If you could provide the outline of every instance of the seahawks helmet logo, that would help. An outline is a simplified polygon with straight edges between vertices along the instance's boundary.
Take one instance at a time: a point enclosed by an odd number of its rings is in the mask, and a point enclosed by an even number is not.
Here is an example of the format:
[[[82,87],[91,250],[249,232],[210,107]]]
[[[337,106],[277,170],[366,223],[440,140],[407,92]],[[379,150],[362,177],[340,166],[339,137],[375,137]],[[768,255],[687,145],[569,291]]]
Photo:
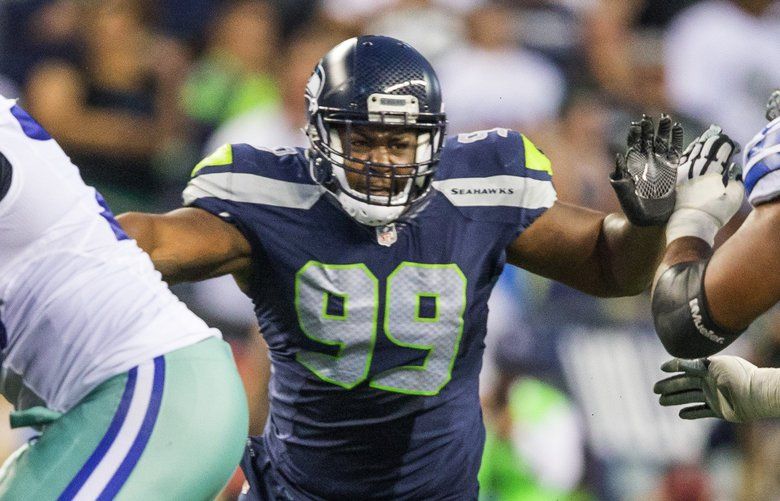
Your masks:
[[[308,81],[305,91],[305,96],[307,103],[308,111],[310,115],[314,115],[318,110],[318,101],[324,86],[324,72],[321,64],[318,64]]]

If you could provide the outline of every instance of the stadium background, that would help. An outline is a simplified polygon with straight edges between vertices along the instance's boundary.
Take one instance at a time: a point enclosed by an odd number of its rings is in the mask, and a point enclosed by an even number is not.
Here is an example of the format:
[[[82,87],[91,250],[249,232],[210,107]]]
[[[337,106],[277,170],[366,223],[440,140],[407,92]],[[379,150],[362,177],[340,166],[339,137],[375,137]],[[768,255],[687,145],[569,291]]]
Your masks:
[[[89,182],[101,190],[117,214],[127,210],[165,211],[176,208],[190,171],[199,158],[224,142],[247,142],[257,146],[303,146],[303,88],[317,58],[341,40],[362,33],[384,34],[407,40],[431,60],[441,80],[452,134],[500,126],[517,129],[529,136],[551,158],[560,199],[606,211],[620,210],[606,178],[630,121],[645,113],[656,117],[664,110],[686,125],[687,141],[714,121],[743,144],[762,125],[764,100],[780,82],[780,3],[763,0],[236,0],[0,0],[0,94],[17,98],[59,140]],[[780,500],[780,422],[736,426],[712,420],[683,423],[673,409],[660,408],[650,390],[665,356],[653,333],[647,296],[616,300],[598,300],[516,270],[506,270],[493,297],[482,388],[486,421],[493,445],[487,460],[485,499],[527,499]],[[228,279],[175,287],[175,292],[209,322],[221,328],[233,347],[253,408],[252,433],[260,433],[265,414],[262,378],[268,367],[249,303]],[[745,356],[759,365],[780,365],[780,318],[770,310],[729,352]],[[0,422],[0,459],[5,457],[31,434],[7,429],[8,404],[3,401]],[[232,500],[240,483],[238,476],[223,497]]]

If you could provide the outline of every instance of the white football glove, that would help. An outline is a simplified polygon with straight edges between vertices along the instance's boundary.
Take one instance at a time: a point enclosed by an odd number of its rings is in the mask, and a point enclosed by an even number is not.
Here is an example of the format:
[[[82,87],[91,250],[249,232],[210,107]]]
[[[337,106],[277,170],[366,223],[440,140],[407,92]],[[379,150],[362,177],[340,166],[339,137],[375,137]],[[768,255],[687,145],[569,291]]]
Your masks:
[[[684,419],[695,419],[707,417],[717,417],[732,422],[744,422],[762,418],[780,417],[780,369],[772,368],[758,368],[751,363],[739,357],[722,355],[692,360],[675,358],[663,364],[661,369],[666,372],[682,372],[657,382],[654,387],[654,392],[660,395],[660,402],[663,406],[698,404],[680,409],[679,416]]]
[[[690,143],[681,156],[677,172],[677,195],[674,211],[668,223],[666,232],[667,244],[678,238],[689,236],[700,238],[712,246],[716,234],[720,228],[728,222],[741,206],[744,195],[744,190],[740,177],[741,171],[729,160],[738,149],[737,144],[721,131],[720,127],[712,125],[707,131]]]

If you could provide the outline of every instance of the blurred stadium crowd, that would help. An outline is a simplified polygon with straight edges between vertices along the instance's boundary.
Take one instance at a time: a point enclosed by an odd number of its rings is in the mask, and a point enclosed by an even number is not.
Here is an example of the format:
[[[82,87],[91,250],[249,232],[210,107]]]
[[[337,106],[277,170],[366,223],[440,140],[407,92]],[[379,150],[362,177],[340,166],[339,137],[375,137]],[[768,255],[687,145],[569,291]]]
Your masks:
[[[521,130],[551,158],[558,198],[604,211],[620,210],[607,180],[615,152],[623,150],[628,123],[644,114],[667,112],[686,126],[686,142],[714,122],[743,144],[762,126],[765,99],[780,83],[780,3],[762,0],[4,0],[0,2],[0,94],[17,98],[55,136],[82,171],[83,178],[102,192],[116,214],[129,210],[164,211],[176,208],[193,165],[220,144],[245,142],[257,146],[305,146],[303,89],[317,59],[342,39],[362,33],[384,34],[408,41],[433,62],[442,83],[451,134],[500,126]],[[780,500],[780,422],[746,425],[678,420],[675,409],[660,408],[651,392],[665,354],[652,329],[647,295],[613,301],[596,299],[514,269],[506,269],[493,296],[482,391],[489,438],[481,480],[484,499],[508,500],[543,499]],[[249,302],[228,278],[174,288],[181,298],[231,340],[253,407],[252,433],[260,433],[264,421],[262,375],[268,368]],[[771,311],[729,352],[741,354],[761,366],[780,366],[780,317]],[[5,418],[0,424],[0,456],[5,457],[25,436],[8,431]]]

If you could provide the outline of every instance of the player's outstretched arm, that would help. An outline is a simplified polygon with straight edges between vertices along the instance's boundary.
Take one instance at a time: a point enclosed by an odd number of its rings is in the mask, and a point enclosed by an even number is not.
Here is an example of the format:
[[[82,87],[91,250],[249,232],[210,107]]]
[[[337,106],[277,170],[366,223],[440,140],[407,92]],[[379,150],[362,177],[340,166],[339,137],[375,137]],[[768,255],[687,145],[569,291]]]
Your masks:
[[[682,128],[663,115],[656,130],[648,117],[632,124],[628,135],[626,156],[618,156],[615,171],[610,178],[625,214],[605,214],[558,202],[527,229],[508,249],[508,261],[533,272],[562,282],[588,293],[600,296],[620,296],[637,294],[648,287],[663,250],[663,227],[673,210],[675,201],[676,166],[682,147]]]
[[[171,283],[199,280],[227,274],[242,273],[249,269],[251,249],[247,240],[234,226],[203,210],[195,208],[181,208],[165,214],[154,214],[131,212],[119,215],[117,219],[128,235],[136,240],[139,246],[150,255],[155,266],[162,274],[165,280]]]
[[[518,237],[507,249],[507,261],[534,273],[563,283],[589,294],[605,297],[636,295],[649,286],[653,271],[659,262],[663,246],[663,227],[640,227],[632,225],[623,215],[606,214],[556,201],[553,206]]]
[[[710,245],[696,237],[684,237],[674,240],[668,247],[658,273],[653,294],[653,312],[657,330],[668,351],[673,355],[691,358],[709,355],[721,350],[760,315],[780,300],[780,233],[780,202],[771,202],[756,207],[735,234],[713,254]],[[724,338],[723,342],[698,344],[706,339],[699,327]],[[669,312],[675,302],[688,304],[688,308],[677,308],[679,317],[675,319]],[[696,268],[696,275],[683,280],[679,272]],[[696,300],[696,309],[690,308],[690,301]]]
[[[758,316],[780,300],[780,220],[780,186],[777,181],[780,167],[780,118],[776,118],[760,132],[745,148],[745,182],[750,202],[757,205],[738,231],[711,256],[711,246],[718,223],[724,223],[742,200],[736,193],[742,185],[724,176],[725,188],[717,176],[702,170],[701,165],[712,165],[713,154],[707,148],[722,134],[712,134],[700,144],[699,153],[691,150],[687,173],[692,177],[691,188],[708,186],[708,190],[690,190],[690,206],[699,205],[699,215],[689,208],[677,223],[677,208],[670,222],[667,237],[669,244],[657,276],[653,294],[653,315],[659,337],[672,355],[685,358],[706,356],[720,351],[732,341]]]
[[[668,406],[693,404],[680,410],[679,415],[684,419],[696,419],[706,417],[717,417],[733,422],[744,422],[763,418],[780,417],[780,368],[759,368],[744,359],[733,356],[714,356],[707,359],[686,360],[675,358],[663,364],[663,371],[677,374],[657,382],[654,387],[654,392],[660,395],[660,405]]]

